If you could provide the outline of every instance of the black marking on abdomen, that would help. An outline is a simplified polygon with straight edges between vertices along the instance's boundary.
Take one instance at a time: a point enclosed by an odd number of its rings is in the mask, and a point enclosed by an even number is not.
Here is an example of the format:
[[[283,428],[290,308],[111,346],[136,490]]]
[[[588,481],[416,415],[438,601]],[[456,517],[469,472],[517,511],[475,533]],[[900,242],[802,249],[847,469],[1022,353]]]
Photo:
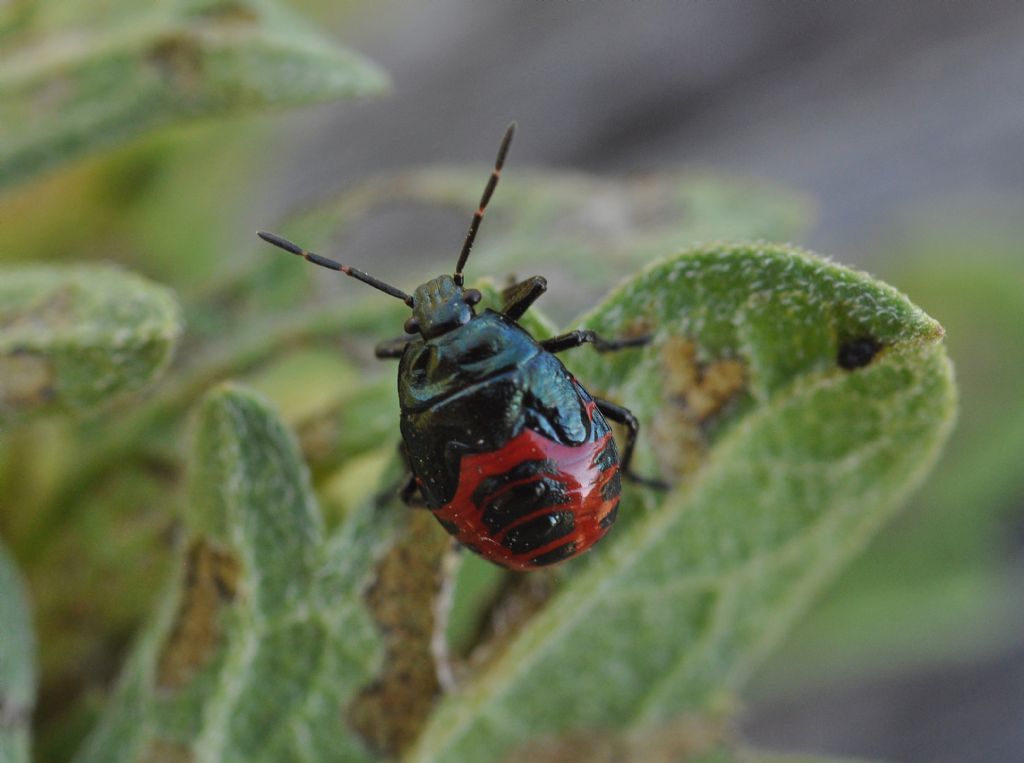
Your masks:
[[[616,447],[613,439],[609,437],[604,445],[594,458],[593,462],[593,466],[597,467],[600,472],[604,472],[618,463],[618,456]]]
[[[530,565],[535,566],[545,566],[557,563],[571,557],[576,551],[577,545],[574,540],[545,553],[537,556],[530,559]]]
[[[572,532],[575,526],[574,516],[571,510],[544,514],[529,520],[509,530],[502,541],[502,545],[514,553],[519,554],[535,550]]]
[[[454,536],[458,536],[459,532],[459,527],[454,523],[445,519],[438,517],[438,521],[446,531],[450,534]]]
[[[484,524],[492,533],[496,533],[523,517],[546,508],[567,504],[571,501],[563,482],[547,477],[543,477],[533,481],[513,486],[500,495],[489,499],[483,509],[482,520]]]
[[[603,529],[606,529],[612,525],[616,520],[619,508],[617,503],[600,521],[598,526]]]
[[[601,489],[602,498],[606,501],[610,501],[618,497],[621,492],[621,482],[619,470],[617,468],[612,477],[605,482]]]
[[[521,462],[511,469],[501,474],[487,477],[482,480],[471,495],[471,500],[478,508],[482,508],[482,504],[491,496],[498,492],[503,487],[513,482],[521,481],[544,473],[557,474],[559,470],[556,463],[548,459],[535,459]]]

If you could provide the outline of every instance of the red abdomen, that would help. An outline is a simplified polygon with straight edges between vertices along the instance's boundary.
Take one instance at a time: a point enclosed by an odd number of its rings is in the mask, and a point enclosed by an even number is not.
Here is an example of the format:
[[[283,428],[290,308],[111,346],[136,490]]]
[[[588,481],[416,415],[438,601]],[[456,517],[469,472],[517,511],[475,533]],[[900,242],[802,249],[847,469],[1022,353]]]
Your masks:
[[[488,560],[509,568],[526,570],[563,561],[584,552],[601,539],[614,522],[620,498],[619,458],[611,432],[591,402],[588,406],[598,437],[577,446],[561,445],[527,428],[496,452],[462,456],[458,488],[452,500],[433,511],[442,525],[461,543]]]

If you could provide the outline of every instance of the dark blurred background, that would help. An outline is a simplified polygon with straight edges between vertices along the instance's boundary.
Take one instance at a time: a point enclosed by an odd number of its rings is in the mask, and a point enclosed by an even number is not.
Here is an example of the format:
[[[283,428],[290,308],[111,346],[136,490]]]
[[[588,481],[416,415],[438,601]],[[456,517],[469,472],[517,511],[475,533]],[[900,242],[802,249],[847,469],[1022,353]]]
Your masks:
[[[192,312],[180,359],[187,360],[202,334],[223,339],[224,328],[195,307],[233,271],[271,260],[252,237],[383,172],[451,162],[488,164],[507,121],[520,123],[508,171],[539,167],[597,174],[613,181],[680,169],[716,173],[803,195],[813,213],[794,242],[872,272],[903,290],[945,326],[962,394],[960,422],[940,465],[907,507],[833,587],[755,677],[741,728],[754,746],[920,763],[1024,761],[1024,408],[1020,393],[1024,356],[1024,3],[720,0],[610,2],[434,0],[418,4],[384,0],[295,0],[290,4],[327,34],[378,63],[394,81],[387,96],[256,116],[208,119],[162,131],[77,163],[0,198],[0,256],[9,261],[111,259],[176,289]],[[347,260],[385,278],[413,259],[451,262],[470,215],[398,203],[370,216],[340,241]],[[152,593],[140,583],[138,595],[112,630],[121,647],[129,641]],[[48,606],[40,592],[65,586],[60,564],[26,571],[40,613]],[[83,680],[88,686],[110,684],[121,659],[106,652]],[[42,625],[43,665],[60,648]],[[544,308],[565,321],[556,298]],[[68,648],[63,661],[85,664]]]
[[[354,178],[385,169],[490,156],[506,121],[520,121],[515,151],[517,162],[590,171],[639,173],[688,164],[771,179],[809,193],[817,203],[817,222],[805,243],[848,259],[861,259],[876,235],[922,210],[981,199],[1009,211],[1019,209],[1024,182],[1024,68],[1021,49],[1024,10],[1019,3],[774,2],[500,3],[485,6],[454,0],[439,0],[422,9],[395,2],[358,4],[339,17],[338,36],[383,65],[393,77],[396,91],[389,99],[323,109],[317,116],[296,118],[291,170],[272,196],[275,204],[291,205],[352,183]]]

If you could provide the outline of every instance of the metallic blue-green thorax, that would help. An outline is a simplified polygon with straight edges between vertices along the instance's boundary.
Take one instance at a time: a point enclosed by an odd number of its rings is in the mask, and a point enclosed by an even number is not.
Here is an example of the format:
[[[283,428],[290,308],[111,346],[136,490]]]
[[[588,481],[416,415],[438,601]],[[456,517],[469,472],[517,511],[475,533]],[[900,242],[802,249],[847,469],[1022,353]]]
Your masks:
[[[585,407],[591,399],[554,355],[544,351],[532,337],[508,317],[488,309],[465,324],[432,338],[410,342],[402,357],[398,377],[402,432],[415,474],[428,476],[432,483],[421,486],[429,505],[438,505],[450,499],[457,487],[459,462],[464,453],[496,451],[527,427],[558,443],[576,445],[589,439],[595,433]],[[594,423],[607,429],[607,425],[599,414]]]

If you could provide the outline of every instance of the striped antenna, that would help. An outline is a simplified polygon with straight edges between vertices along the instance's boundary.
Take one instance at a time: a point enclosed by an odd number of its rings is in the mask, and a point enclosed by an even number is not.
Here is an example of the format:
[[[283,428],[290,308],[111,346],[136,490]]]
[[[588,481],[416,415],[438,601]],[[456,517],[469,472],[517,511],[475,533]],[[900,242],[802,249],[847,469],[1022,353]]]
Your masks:
[[[508,126],[501,143],[493,170],[484,191],[477,209],[470,224],[455,270],[453,278],[456,284],[461,287],[464,281],[463,270],[468,258],[487,206],[496,187],[516,128],[516,123],[514,122]]]
[[[303,257],[310,262],[329,269],[341,272],[392,296],[401,299],[409,306],[413,307],[413,300],[411,296],[400,290],[362,271],[307,251],[290,241],[272,233],[258,232],[258,236],[265,241],[290,253]]]

